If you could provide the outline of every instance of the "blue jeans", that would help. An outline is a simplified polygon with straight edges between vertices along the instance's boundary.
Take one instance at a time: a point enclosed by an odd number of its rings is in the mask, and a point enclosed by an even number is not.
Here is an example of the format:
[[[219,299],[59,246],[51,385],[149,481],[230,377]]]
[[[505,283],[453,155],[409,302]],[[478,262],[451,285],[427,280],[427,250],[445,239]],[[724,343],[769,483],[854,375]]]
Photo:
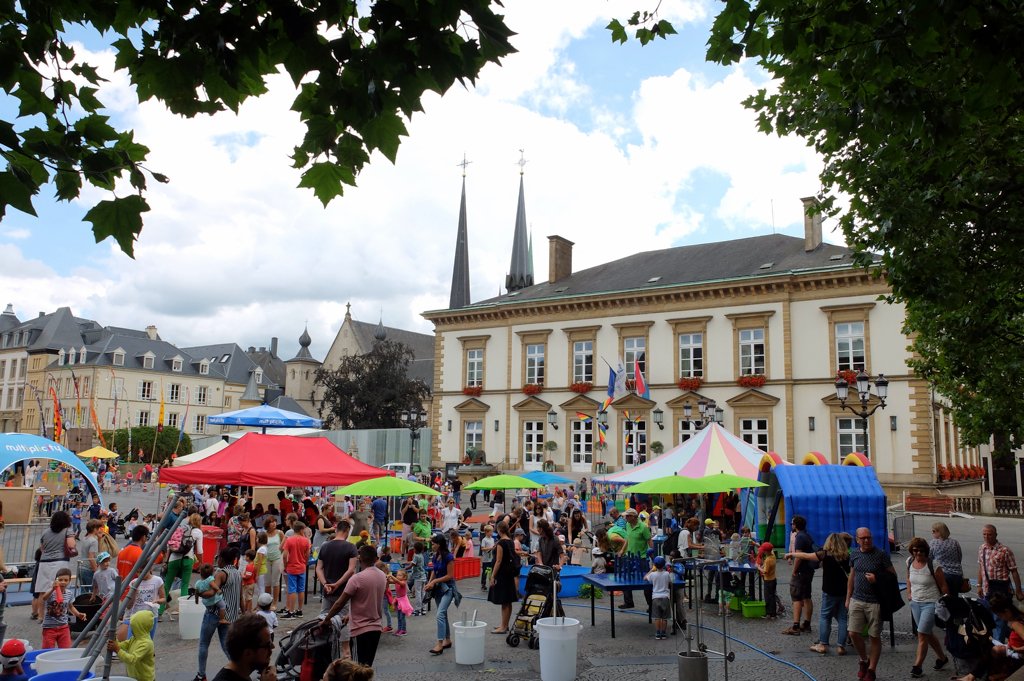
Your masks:
[[[834,616],[838,624],[837,639],[837,645],[846,647],[848,631],[847,619],[848,611],[845,604],[845,596],[833,596],[823,593],[820,609],[819,628],[819,642],[828,646],[831,632],[831,621]]]
[[[455,589],[443,583],[436,586],[435,590],[443,588],[447,589],[440,595],[435,597],[437,604],[436,620],[437,626],[437,640],[446,640],[450,639],[450,629],[447,611],[453,600],[455,595]]]
[[[392,627],[392,618],[387,597],[385,596],[382,600],[382,611],[387,623],[386,626],[388,627]]]
[[[207,610],[204,614],[201,626],[198,651],[198,674],[205,678],[206,674],[206,668],[210,644],[215,632],[218,636],[220,645],[226,656],[227,653],[226,646],[226,638],[228,625],[218,623],[218,615]]]

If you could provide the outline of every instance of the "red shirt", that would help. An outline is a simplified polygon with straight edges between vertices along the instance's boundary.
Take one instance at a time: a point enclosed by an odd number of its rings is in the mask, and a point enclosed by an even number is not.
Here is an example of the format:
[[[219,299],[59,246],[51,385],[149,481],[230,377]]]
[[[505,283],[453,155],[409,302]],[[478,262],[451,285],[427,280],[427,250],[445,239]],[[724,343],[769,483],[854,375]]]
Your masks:
[[[286,539],[281,548],[282,552],[287,552],[287,561],[285,565],[285,573],[293,575],[304,574],[307,568],[311,545],[309,540],[303,534],[294,534]]]
[[[286,518],[288,514],[294,512],[294,507],[292,501],[286,497],[285,499],[280,500],[279,509],[280,509],[282,521]]]
[[[142,547],[135,544],[130,543],[118,553],[116,567],[118,573],[123,580],[127,577],[132,568],[138,560],[142,553]]]

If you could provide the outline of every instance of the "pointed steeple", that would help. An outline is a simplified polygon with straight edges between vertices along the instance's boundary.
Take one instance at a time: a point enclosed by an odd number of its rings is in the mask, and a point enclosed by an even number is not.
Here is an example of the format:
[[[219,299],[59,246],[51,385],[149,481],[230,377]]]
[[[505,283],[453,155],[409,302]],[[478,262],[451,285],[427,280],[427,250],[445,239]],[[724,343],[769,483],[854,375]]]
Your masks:
[[[311,338],[308,333],[308,326],[305,327],[303,332],[299,339],[300,350],[294,359],[313,359],[309,349],[311,342]]]
[[[533,243],[532,227],[530,231],[528,250],[528,254],[527,265],[528,269],[527,274],[531,281],[534,279],[534,266]]]
[[[509,293],[533,285],[533,269],[529,251],[526,222],[523,171],[526,162],[524,157],[519,160],[520,170],[520,184],[510,266],[510,270],[506,278],[506,289]]]
[[[470,282],[468,258],[468,227],[467,218],[465,168],[469,162],[464,158],[461,164],[463,172],[461,200],[451,287],[449,309],[456,309],[468,306],[471,302],[470,293]]]
[[[374,336],[375,340],[379,342],[385,340],[387,336],[386,330],[383,324],[382,315],[381,316],[379,322],[374,332]]]

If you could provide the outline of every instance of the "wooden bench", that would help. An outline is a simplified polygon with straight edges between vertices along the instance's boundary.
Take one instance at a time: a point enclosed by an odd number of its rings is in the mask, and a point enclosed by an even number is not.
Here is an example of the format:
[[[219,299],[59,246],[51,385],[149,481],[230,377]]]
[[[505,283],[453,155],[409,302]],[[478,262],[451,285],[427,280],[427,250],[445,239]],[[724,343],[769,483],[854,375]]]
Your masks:
[[[905,499],[904,507],[906,512],[911,513],[926,513],[940,515],[951,515],[954,509],[954,498],[949,496],[928,496],[924,495],[908,494]]]

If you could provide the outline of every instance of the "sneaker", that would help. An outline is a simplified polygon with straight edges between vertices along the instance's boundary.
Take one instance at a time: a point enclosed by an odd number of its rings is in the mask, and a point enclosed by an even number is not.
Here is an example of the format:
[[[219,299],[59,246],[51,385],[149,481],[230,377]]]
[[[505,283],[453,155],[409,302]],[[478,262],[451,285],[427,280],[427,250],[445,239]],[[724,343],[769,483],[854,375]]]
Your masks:
[[[828,646],[820,642],[810,646],[809,649],[814,652],[824,655],[828,653]]]
[[[811,632],[811,623],[808,621],[804,621],[801,626],[801,631],[806,632]]]
[[[279,615],[282,615],[288,612],[288,611],[285,607],[281,607],[275,612]]]
[[[383,633],[388,633],[393,631],[393,628],[390,626],[384,626],[382,630]]]
[[[194,677],[193,681],[207,681],[207,677],[202,674],[198,674]]]
[[[949,661],[948,657],[941,659],[937,659],[934,664],[934,670],[941,670]]]
[[[294,617],[298,618],[302,618],[303,614],[302,610],[299,610],[292,613]]]
[[[867,675],[868,671],[868,661],[864,660],[859,660],[859,669],[857,675],[858,679],[865,679]]]
[[[279,613],[279,619],[291,619],[295,617],[295,613],[286,610],[282,612],[284,613]]]
[[[912,666],[910,673],[911,677],[920,678],[924,676],[924,673],[921,666]]]
[[[796,636],[800,635],[801,631],[798,625],[795,624],[790,627],[786,629],[784,629],[781,633],[785,635]]]

